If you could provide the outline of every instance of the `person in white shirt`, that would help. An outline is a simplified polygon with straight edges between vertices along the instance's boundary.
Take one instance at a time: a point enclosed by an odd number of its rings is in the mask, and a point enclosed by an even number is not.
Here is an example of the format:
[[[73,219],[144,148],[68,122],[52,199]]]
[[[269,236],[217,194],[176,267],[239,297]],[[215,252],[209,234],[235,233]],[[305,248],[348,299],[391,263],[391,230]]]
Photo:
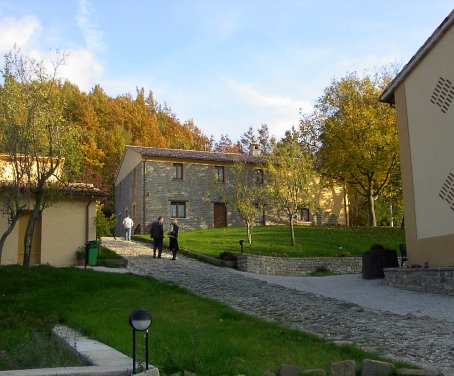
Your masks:
[[[132,219],[131,219],[128,214],[124,219],[123,221],[123,225],[125,232],[125,240],[130,241],[131,239],[131,234],[134,223]]]

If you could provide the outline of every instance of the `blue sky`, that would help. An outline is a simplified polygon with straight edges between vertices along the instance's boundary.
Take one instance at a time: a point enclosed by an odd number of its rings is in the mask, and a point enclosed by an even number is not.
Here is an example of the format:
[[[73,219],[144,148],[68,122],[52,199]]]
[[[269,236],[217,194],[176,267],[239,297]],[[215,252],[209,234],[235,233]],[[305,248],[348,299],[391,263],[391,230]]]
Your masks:
[[[272,134],[278,137],[298,123],[300,110],[310,112],[314,103],[334,78],[341,78],[349,72],[371,72],[388,63],[406,63],[453,8],[452,0],[317,0],[111,0],[0,0],[0,65],[3,66],[3,55],[15,44],[28,54],[39,59],[49,60],[49,51],[61,49],[69,53],[66,64],[58,73],[78,85],[81,90],[88,92],[99,83],[109,95],[134,94],[137,87],[152,91],[156,100],[162,104],[167,103],[181,121],[192,119],[205,134],[219,139],[221,133],[236,141],[249,127],[257,128],[263,123],[267,124]]]

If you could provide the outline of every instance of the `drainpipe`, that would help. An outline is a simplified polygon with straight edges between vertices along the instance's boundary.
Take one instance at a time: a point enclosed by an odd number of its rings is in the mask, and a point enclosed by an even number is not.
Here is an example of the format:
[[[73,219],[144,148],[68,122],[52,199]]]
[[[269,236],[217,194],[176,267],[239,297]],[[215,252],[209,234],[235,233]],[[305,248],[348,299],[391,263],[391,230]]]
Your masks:
[[[94,197],[92,196],[91,195],[90,201],[87,203],[86,208],[86,243],[88,243],[89,239],[89,223],[90,225],[89,208],[90,206],[93,201]]]
[[[141,233],[144,234],[145,232],[145,223],[146,215],[145,211],[146,207],[145,201],[146,197],[146,186],[145,182],[146,164],[146,158],[143,162],[142,160],[143,169],[142,170],[143,174],[142,179],[143,190],[142,209],[142,220]]]

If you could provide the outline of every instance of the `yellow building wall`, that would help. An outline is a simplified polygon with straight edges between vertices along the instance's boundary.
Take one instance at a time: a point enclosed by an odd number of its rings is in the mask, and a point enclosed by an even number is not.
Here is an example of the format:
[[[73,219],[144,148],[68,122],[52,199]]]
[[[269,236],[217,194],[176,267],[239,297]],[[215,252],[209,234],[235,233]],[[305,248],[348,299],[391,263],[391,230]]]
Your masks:
[[[96,211],[96,206],[95,201],[91,201],[87,207],[87,201],[74,199],[70,200],[61,201],[52,207],[44,210],[42,220],[41,263],[46,264],[46,263],[57,266],[62,266],[73,265],[76,263],[75,252],[78,247],[84,246],[87,241],[92,240],[96,240],[96,229],[95,225]]]
[[[337,217],[337,223],[341,225],[346,225],[346,219],[344,193],[344,189],[339,186],[334,185],[330,187],[323,188],[319,191],[315,198],[316,202],[318,202],[318,208],[320,208],[320,211],[325,212],[331,214],[335,214]]]
[[[454,150],[453,146],[454,134],[454,104],[445,113],[433,100],[437,85],[441,78],[454,82],[454,66],[452,62],[454,58],[454,28],[451,28],[415,68],[395,92],[401,161],[402,178],[404,197],[405,223],[406,240],[409,265],[414,264],[424,265],[427,261],[430,267],[454,266],[454,210],[447,200],[442,198],[442,187],[446,185],[448,176],[454,172]]]
[[[32,262],[34,259],[33,254],[40,252],[40,263],[56,266],[65,266],[76,265],[75,250],[81,246],[85,246],[87,241],[96,239],[96,227],[95,223],[96,213],[96,205],[95,201],[88,198],[79,198],[68,198],[58,202],[51,207],[44,210],[42,214],[42,218],[37,228],[38,234],[35,233],[32,253]],[[2,265],[22,263],[21,259],[21,245],[23,253],[23,241],[24,223],[26,227],[26,219],[21,223],[17,223],[13,231],[6,240],[1,260]],[[0,231],[4,232],[6,230],[7,222],[5,217],[0,217]]]
[[[18,264],[18,246],[19,238],[18,233],[19,233],[18,229],[18,225],[16,224],[15,228],[11,234],[7,238],[4,245],[1,260],[1,265]],[[2,234],[6,231],[7,227],[7,220],[5,216],[0,216],[0,233]]]
[[[337,217],[337,224],[342,225],[346,225],[346,219],[347,217],[345,209],[345,201],[347,201],[347,208],[348,206],[348,196],[344,196],[344,189],[338,185],[332,185],[324,187],[320,185],[320,188],[314,197],[315,209],[310,210],[312,217],[319,213],[328,215],[333,214]],[[281,224],[287,222],[286,214],[272,209],[266,213],[266,224],[270,225],[275,224]],[[296,220],[295,223],[302,224],[309,224],[309,222],[305,222],[301,220]],[[316,182],[319,184],[320,180]]]

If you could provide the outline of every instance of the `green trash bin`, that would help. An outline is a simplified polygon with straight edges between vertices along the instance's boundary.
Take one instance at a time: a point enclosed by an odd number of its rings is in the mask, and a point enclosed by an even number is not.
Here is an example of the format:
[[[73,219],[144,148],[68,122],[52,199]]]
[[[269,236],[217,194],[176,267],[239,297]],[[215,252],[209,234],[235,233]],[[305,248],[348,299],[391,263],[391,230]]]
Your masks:
[[[89,241],[86,246],[87,256],[86,261],[87,259],[87,264],[93,266],[94,264],[95,266],[97,262],[98,246],[98,245],[96,241]]]

